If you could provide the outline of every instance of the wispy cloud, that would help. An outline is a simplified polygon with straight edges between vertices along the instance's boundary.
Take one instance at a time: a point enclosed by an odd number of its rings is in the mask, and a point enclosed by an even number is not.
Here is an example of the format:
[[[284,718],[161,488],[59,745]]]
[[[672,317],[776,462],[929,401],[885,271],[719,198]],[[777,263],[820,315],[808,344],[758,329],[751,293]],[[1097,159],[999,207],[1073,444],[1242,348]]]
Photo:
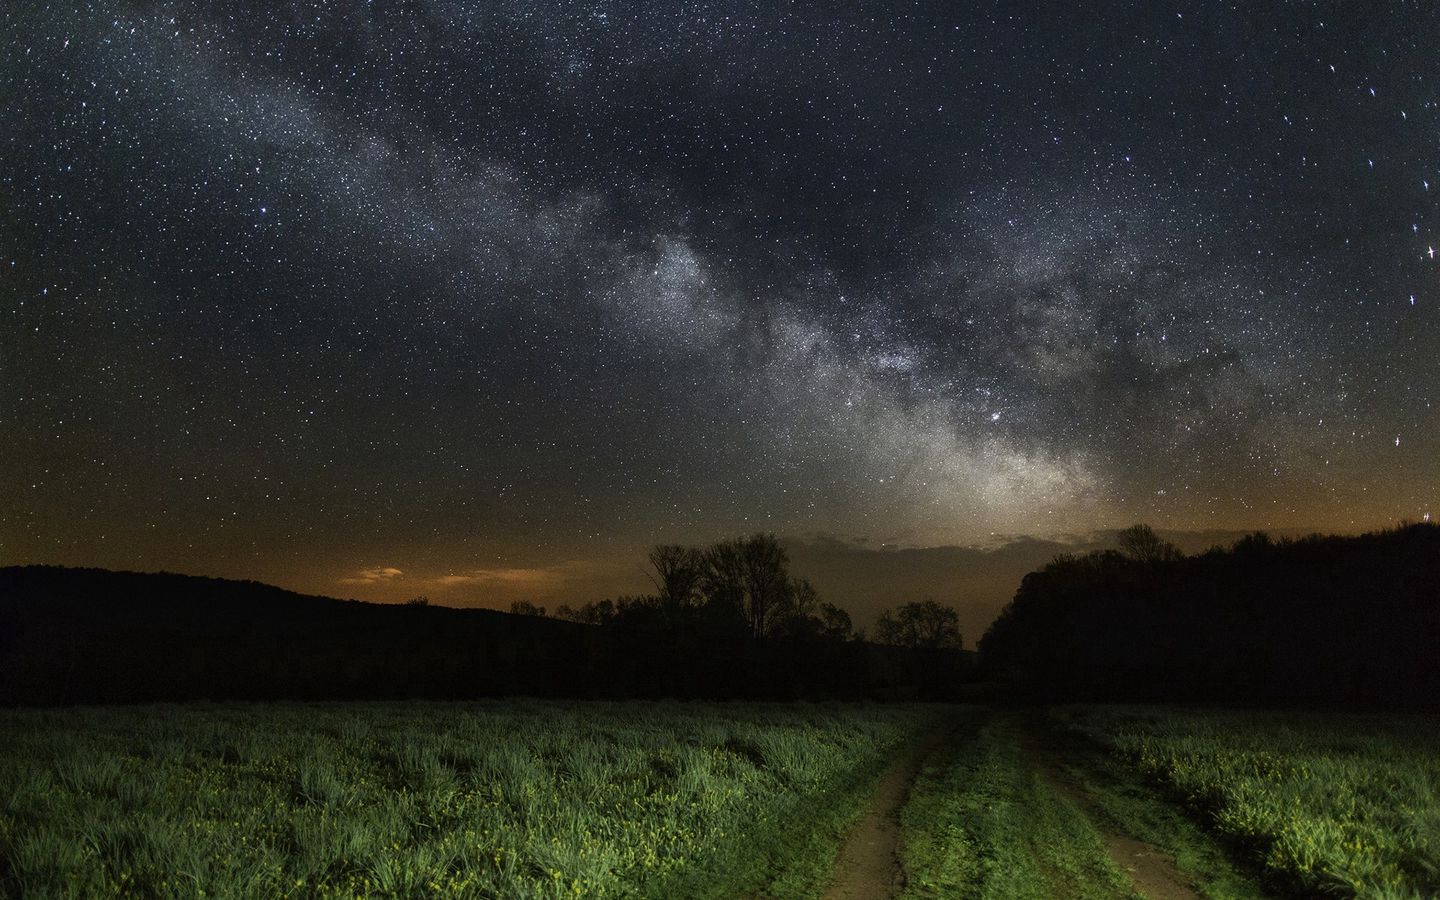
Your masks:
[[[349,576],[339,579],[339,583],[353,585],[370,585],[383,584],[391,582],[403,574],[402,570],[394,567],[380,567],[361,570]]]
[[[592,563],[571,561],[545,567],[502,567],[473,569],[436,577],[433,581],[443,587],[481,587],[502,589],[521,588],[532,590],[552,589],[568,582],[593,576],[597,567]]]
[[[444,586],[470,585],[493,586],[532,585],[557,581],[560,577],[552,570],[540,568],[497,568],[474,570],[466,573],[445,575],[435,579]]]

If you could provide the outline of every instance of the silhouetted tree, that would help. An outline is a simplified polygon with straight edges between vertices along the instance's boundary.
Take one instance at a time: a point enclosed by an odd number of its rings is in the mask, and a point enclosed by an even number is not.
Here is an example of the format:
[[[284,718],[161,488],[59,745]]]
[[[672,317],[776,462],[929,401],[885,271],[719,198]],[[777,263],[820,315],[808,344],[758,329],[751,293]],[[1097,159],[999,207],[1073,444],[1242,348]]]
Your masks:
[[[740,611],[749,625],[752,636],[762,638],[768,635],[777,618],[782,616],[791,600],[792,588],[787,569],[788,556],[773,534],[758,533],[748,537],[719,541],[699,556],[704,563],[698,585],[707,605],[732,608]]]
[[[614,601],[608,599],[584,604],[578,608],[573,608],[567,605],[561,605],[556,612],[556,618],[593,625],[606,625],[613,621],[616,615],[616,605]]]
[[[1171,562],[1181,559],[1183,555],[1176,546],[1160,538],[1150,526],[1143,524],[1138,524],[1120,531],[1117,538],[1121,552],[1135,561],[1148,564],[1155,563]]]
[[[876,637],[881,643],[921,649],[961,648],[962,638],[960,633],[958,610],[930,599],[903,604],[895,609],[885,611],[876,622]]]
[[[812,616],[817,612],[820,605],[820,594],[813,584],[806,578],[800,577],[792,580],[789,595],[788,613],[796,617],[807,618]]]
[[[546,614],[546,608],[525,600],[517,600],[512,603],[510,609],[511,613],[517,615],[544,617]]]
[[[677,545],[657,545],[649,552],[647,559],[652,570],[646,574],[655,586],[660,602],[669,608],[690,608],[702,600],[701,590],[706,572],[706,555],[696,548]]]
[[[768,636],[776,618],[783,613],[791,600],[792,586],[787,572],[788,556],[774,534],[757,533],[742,541],[740,545],[743,580],[745,590],[744,609],[754,637],[761,638]]]
[[[704,552],[704,569],[701,581],[701,590],[705,597],[707,604],[718,607],[726,607],[744,613],[746,590],[743,543],[740,539],[718,541]]]
[[[846,641],[851,639],[853,635],[853,626],[852,619],[847,611],[830,603],[820,603],[817,615],[819,622],[819,636],[826,640],[837,641]]]
[[[813,641],[820,636],[822,624],[816,614],[820,606],[819,592],[807,578],[797,578],[792,580],[783,605],[774,611],[771,617],[770,634],[793,641]]]
[[[1235,543],[1233,549],[1238,554],[1263,554],[1270,550],[1274,547],[1274,542],[1265,531],[1255,531],[1245,536]]]

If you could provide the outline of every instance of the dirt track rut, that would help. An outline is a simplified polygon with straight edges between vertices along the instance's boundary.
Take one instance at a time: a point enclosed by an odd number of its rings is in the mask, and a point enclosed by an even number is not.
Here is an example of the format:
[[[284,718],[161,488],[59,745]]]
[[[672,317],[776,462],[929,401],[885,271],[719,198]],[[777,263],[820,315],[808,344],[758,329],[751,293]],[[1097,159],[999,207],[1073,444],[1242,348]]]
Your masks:
[[[896,896],[905,888],[906,878],[901,858],[899,814],[907,802],[913,785],[925,760],[940,747],[952,726],[947,725],[937,729],[920,741],[908,748],[882,779],[868,807],[847,838],[837,858],[830,886],[823,895],[824,900],[882,900]]]
[[[1149,900],[1199,900],[1203,897],[1191,887],[1189,881],[1177,868],[1171,856],[1153,845],[1134,838],[1110,827],[1086,790],[1061,766],[1052,752],[1032,731],[1023,732],[1022,743],[1034,768],[1054,793],[1068,800],[1081,810],[1101,837],[1111,858],[1129,875],[1135,889]]]

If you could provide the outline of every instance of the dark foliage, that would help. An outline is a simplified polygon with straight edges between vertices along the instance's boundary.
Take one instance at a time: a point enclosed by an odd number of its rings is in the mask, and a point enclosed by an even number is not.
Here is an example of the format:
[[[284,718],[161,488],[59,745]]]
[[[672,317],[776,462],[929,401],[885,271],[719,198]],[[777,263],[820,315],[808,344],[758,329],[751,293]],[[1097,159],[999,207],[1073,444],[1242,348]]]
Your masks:
[[[919,649],[960,648],[962,641],[959,625],[958,611],[933,600],[906,603],[894,610],[884,612],[876,623],[876,637],[882,643]]]
[[[1321,536],[1278,542],[1258,533],[1225,548],[1186,559],[1147,530],[1127,529],[1126,554],[1111,551],[1060,558],[1024,579],[1014,598],[980,641],[982,669],[1016,694],[1038,699],[1181,700],[1410,708],[1440,705],[1440,527],[1423,524],[1355,537]]]
[[[512,695],[618,698],[640,697],[794,699],[944,696],[964,670],[956,653],[942,683],[921,680],[904,650],[851,640],[848,615],[819,601],[812,587],[764,567],[774,548],[765,548],[762,561],[738,569],[745,577],[711,600],[707,570],[697,582],[680,575],[661,581],[672,588],[657,597],[626,598],[561,609],[555,619],[528,603],[515,614],[410,603],[387,606],[296,594],[263,584],[184,576],[36,566],[0,568],[0,705],[210,700],[461,698]],[[756,584],[763,593],[765,634],[756,636],[757,616],[750,599]],[[684,553],[682,564],[705,555]]]
[[[0,569],[0,702],[36,704],[211,699],[449,698],[518,693],[549,695],[567,693],[590,672],[589,630],[570,623],[482,610],[459,610],[413,602],[396,605],[371,604],[296,594],[263,584],[165,574],[146,574],[35,566]]]

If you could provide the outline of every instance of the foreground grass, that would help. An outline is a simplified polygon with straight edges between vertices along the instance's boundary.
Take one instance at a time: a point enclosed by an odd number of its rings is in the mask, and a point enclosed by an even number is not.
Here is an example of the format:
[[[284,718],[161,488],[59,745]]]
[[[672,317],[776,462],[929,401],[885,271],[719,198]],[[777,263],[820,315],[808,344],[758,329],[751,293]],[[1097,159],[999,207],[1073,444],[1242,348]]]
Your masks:
[[[1088,814],[1105,829],[1152,845],[1171,857],[1179,874],[1203,896],[1215,900],[1253,900],[1266,896],[1253,871],[1239,864],[1222,841],[1207,830],[1166,792],[1107,749],[1104,745],[1058,725],[1053,719],[1027,715],[1024,727],[1041,742],[1075,790],[1088,799]]]
[[[1065,709],[1060,716],[1075,730],[1103,743],[1120,763],[1163,785],[1213,830],[1228,839],[1265,870],[1273,886],[1288,893],[1394,898],[1440,896],[1440,721],[1433,717],[1182,710],[1138,707]]]
[[[1110,859],[1099,835],[1076,806],[1055,795],[1032,766],[1015,731],[998,718],[979,712],[964,720],[943,752],[936,754],[922,772],[902,813],[903,853],[909,876],[905,897],[988,898],[1109,898],[1134,896],[1128,877]]]
[[[801,896],[823,885],[845,826],[857,814],[893,748],[931,725],[939,713],[923,707],[505,703],[471,704],[240,705],[0,712],[0,893],[26,897],[367,896],[731,896],[763,888],[768,896]]]

